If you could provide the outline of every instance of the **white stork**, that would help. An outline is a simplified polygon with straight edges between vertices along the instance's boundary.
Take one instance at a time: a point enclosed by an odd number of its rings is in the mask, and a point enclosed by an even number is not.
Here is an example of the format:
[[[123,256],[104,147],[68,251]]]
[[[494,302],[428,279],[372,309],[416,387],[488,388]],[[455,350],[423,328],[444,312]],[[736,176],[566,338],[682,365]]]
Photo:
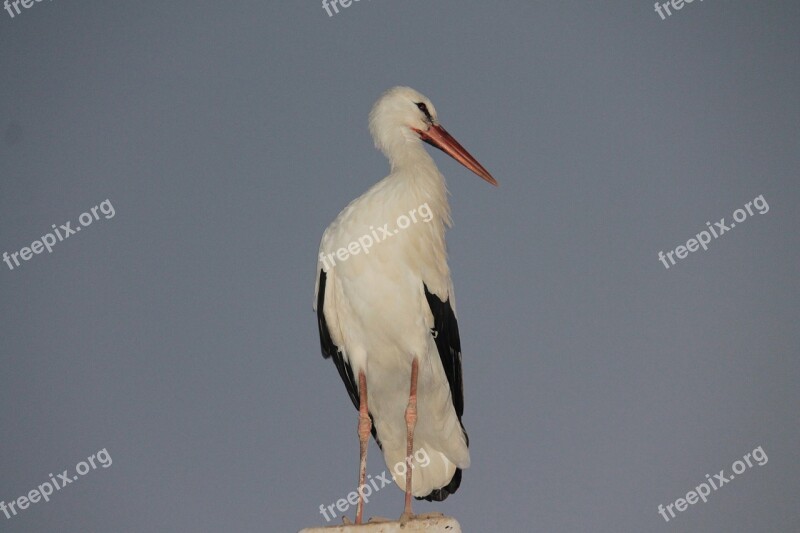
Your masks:
[[[321,240],[315,291],[315,302],[323,357],[332,359],[359,414],[358,432],[360,444],[359,497],[355,524],[362,524],[367,445],[370,432],[377,442],[398,486],[405,491],[405,505],[401,523],[411,519],[411,498],[441,501],[459,488],[462,469],[469,467],[468,437],[460,420],[463,412],[461,353],[452,283],[446,257],[445,230],[451,223],[445,180],[421,141],[439,148],[492,185],[498,182],[439,124],[435,108],[429,99],[409,87],[394,87],[382,95],[370,113],[370,130],[376,145],[390,161],[391,173],[349,204],[326,229]],[[374,228],[392,228],[399,217],[410,213],[427,204],[431,216],[428,222],[419,220],[403,229],[396,227],[368,249],[353,245],[366,235],[379,237]],[[419,455],[430,459],[421,467]],[[399,463],[406,468],[391,468]]]

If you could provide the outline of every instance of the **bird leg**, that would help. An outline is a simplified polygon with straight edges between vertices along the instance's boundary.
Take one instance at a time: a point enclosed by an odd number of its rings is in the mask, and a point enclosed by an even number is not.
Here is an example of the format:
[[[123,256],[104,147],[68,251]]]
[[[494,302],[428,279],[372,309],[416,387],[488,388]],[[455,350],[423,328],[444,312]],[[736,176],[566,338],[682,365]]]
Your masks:
[[[372,426],[367,404],[367,388],[365,375],[362,369],[359,373],[359,415],[358,432],[360,447],[360,460],[359,481],[357,491],[359,496],[357,505],[355,525],[362,525],[364,499],[363,488],[366,483],[366,473],[368,441]]]
[[[417,419],[417,392],[418,370],[418,360],[415,356],[412,362],[409,399],[405,413],[407,431],[406,474],[405,505],[404,510],[400,520],[401,524],[404,524],[413,517],[411,508],[412,486],[412,473],[413,441],[414,431]]]

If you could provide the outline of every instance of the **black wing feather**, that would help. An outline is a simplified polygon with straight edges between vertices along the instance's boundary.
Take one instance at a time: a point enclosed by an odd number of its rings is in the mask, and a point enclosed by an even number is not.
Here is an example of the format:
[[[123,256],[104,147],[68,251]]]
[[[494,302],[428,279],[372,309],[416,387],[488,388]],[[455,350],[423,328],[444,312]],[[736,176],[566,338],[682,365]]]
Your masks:
[[[340,376],[346,387],[349,396],[357,411],[360,409],[360,401],[357,381],[350,365],[345,359],[339,347],[335,345],[331,338],[324,315],[324,297],[327,277],[325,271],[321,269],[317,299],[317,314],[320,338],[321,350],[324,359],[332,358]],[[375,425],[373,422],[371,434],[380,448],[381,444],[377,436]],[[370,412],[370,418],[372,421],[372,416]]]
[[[443,302],[439,297],[429,291],[423,283],[426,297],[434,318],[433,334],[439,355],[449,383],[452,399],[459,421],[463,413],[463,383],[461,363],[461,351],[457,320],[448,300]]]
[[[458,419],[468,445],[469,439],[461,421],[463,410],[463,381],[461,359],[461,348],[457,320],[448,299],[444,301],[428,290],[427,286],[423,284],[426,298],[434,318],[434,326],[432,332],[449,385],[452,399]],[[457,490],[461,482],[462,472],[458,467],[449,484],[433,491],[428,495],[417,499],[424,499],[430,501],[442,501]]]

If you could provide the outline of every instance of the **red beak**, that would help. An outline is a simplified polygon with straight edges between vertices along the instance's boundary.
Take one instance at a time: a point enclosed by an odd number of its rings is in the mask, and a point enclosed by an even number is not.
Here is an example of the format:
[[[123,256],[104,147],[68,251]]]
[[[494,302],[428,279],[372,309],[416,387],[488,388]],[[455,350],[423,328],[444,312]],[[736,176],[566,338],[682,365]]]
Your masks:
[[[414,129],[423,141],[443,151],[467,168],[486,181],[491,184],[496,186],[499,184],[484,167],[454,138],[439,124],[434,124],[426,131]]]

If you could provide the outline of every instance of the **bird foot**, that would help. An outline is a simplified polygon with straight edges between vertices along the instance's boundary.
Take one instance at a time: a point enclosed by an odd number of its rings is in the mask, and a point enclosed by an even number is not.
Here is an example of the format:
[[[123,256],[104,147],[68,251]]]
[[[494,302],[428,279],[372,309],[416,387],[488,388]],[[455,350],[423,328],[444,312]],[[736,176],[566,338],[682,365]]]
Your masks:
[[[415,515],[414,518],[419,520],[432,519],[440,518],[444,517],[444,514],[439,512],[433,512],[429,513],[426,513]]]
[[[412,513],[408,513],[404,512],[401,516],[399,520],[401,528],[402,527],[404,527],[407,523],[415,518],[415,515]]]
[[[343,516],[342,519],[343,526],[344,525],[353,525],[353,523],[347,516]]]
[[[368,523],[380,523],[391,522],[391,519],[383,517],[379,517],[375,516],[376,517],[371,517],[368,521]]]

